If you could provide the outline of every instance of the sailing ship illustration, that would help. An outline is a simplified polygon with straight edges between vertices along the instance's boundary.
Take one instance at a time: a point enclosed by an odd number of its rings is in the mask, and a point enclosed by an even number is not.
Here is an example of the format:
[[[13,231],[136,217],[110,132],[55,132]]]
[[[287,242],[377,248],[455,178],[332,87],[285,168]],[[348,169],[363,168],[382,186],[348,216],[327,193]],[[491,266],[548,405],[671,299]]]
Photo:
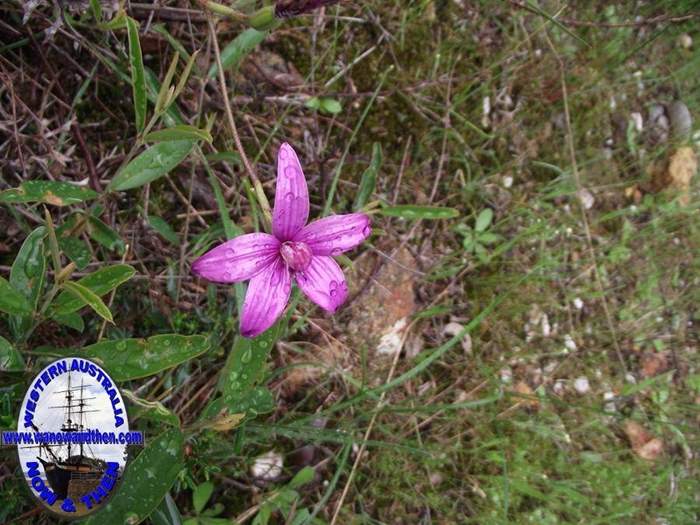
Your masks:
[[[75,445],[70,442],[61,445],[47,444],[31,445],[22,448],[38,448],[39,452],[37,458],[43,466],[49,486],[59,499],[73,498],[92,490],[99,485],[108,464],[103,460],[96,457],[88,444],[79,443]],[[86,386],[82,380],[80,386],[72,386],[70,372],[68,372],[66,389],[54,393],[63,395],[66,404],[48,407],[52,409],[64,409],[64,416],[60,431],[69,433],[82,431],[86,429],[86,414],[100,410],[90,410],[87,402],[96,398],[84,396]],[[33,425],[35,432],[43,431]]]

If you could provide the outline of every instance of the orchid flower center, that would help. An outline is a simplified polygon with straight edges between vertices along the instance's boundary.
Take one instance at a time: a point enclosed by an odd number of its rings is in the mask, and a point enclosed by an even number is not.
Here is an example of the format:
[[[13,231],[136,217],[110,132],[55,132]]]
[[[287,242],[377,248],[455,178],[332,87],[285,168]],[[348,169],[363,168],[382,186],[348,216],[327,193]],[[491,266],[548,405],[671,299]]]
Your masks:
[[[288,241],[283,243],[280,249],[280,254],[288,266],[295,271],[304,271],[309,265],[311,263],[312,253],[307,243],[301,242]]]

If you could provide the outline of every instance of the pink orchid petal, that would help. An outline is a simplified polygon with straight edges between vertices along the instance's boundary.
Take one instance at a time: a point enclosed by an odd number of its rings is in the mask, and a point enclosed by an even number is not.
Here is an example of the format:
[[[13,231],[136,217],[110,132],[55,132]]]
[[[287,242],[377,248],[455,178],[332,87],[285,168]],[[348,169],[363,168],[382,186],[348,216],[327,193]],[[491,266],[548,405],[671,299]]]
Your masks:
[[[348,287],[341,268],[332,257],[324,256],[313,256],[310,265],[302,272],[295,273],[295,278],[298,286],[307,297],[313,302],[325,310],[332,313],[345,302],[348,295]]]
[[[336,256],[357,246],[371,235],[370,218],[362,212],[342,215],[335,215],[316,220],[306,226],[295,236],[294,241],[307,243],[314,255]]]
[[[278,155],[275,202],[273,212],[273,234],[281,241],[291,240],[294,236],[307,223],[309,212],[309,199],[307,185],[298,157],[292,147],[285,142],[280,148]]]
[[[289,300],[291,289],[291,276],[288,268],[280,256],[275,261],[251,279],[249,283],[240,318],[240,333],[246,337],[254,337],[260,334],[272,326],[282,314]]]
[[[222,283],[228,283],[237,282],[249,279],[257,274],[277,259],[280,243],[274,236],[263,233],[253,233],[239,236],[219,245],[196,260],[192,265],[192,269],[195,274],[210,281]]]

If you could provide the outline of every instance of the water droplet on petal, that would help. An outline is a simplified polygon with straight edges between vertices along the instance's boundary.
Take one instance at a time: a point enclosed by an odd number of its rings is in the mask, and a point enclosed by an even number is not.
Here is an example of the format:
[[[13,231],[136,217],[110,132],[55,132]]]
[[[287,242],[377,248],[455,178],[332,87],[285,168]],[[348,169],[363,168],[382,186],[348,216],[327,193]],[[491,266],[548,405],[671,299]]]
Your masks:
[[[232,249],[230,248],[226,250],[226,255],[229,257],[233,257],[235,255],[235,251]]]
[[[330,289],[333,290],[337,289],[338,285],[337,281],[333,280],[332,280],[329,285]]]
[[[288,192],[285,196],[285,199],[290,202],[294,200],[295,198],[294,194],[292,192]]]
[[[296,168],[292,166],[289,166],[285,168],[284,172],[287,177],[293,177],[297,175],[297,170]]]
[[[333,256],[337,256],[341,254],[342,252],[342,250],[341,249],[336,247],[332,249],[331,254]]]

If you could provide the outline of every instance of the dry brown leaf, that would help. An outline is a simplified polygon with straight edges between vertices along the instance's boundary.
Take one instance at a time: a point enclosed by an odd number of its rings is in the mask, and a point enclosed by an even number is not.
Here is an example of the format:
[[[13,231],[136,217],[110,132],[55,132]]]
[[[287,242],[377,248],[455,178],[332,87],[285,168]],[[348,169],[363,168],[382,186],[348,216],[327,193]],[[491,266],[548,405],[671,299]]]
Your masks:
[[[539,401],[536,397],[536,395],[530,386],[524,381],[520,381],[513,388],[513,392],[520,395],[519,401],[521,405],[527,408],[538,409],[539,407]]]
[[[661,352],[659,353],[647,353],[642,356],[641,363],[641,370],[640,372],[643,378],[650,378],[664,372],[668,369],[668,352]]]
[[[640,424],[632,420],[627,420],[624,425],[624,431],[630,443],[632,449],[640,458],[650,461],[655,461],[663,452],[664,448],[664,444],[662,440],[654,437]]]
[[[698,161],[697,156],[693,148],[688,146],[677,148],[670,156],[664,170],[659,162],[650,164],[649,170],[652,180],[651,187],[652,191],[660,191],[666,189],[670,189],[680,193],[679,200],[680,204],[684,206],[688,204],[690,199],[690,187],[691,181],[698,169]]]

